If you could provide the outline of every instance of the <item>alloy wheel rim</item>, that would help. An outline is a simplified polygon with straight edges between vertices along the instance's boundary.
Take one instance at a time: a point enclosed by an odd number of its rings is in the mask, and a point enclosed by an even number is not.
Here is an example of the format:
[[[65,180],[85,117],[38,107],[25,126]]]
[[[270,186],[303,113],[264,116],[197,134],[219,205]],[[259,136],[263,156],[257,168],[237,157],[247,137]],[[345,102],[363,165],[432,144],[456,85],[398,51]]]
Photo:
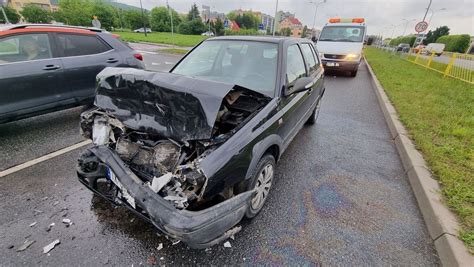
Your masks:
[[[271,187],[274,174],[274,170],[273,165],[269,163],[262,170],[258,176],[256,185],[255,186],[256,194],[253,198],[251,202],[252,209],[254,210],[258,210],[262,207],[265,202],[266,198],[267,198]]]

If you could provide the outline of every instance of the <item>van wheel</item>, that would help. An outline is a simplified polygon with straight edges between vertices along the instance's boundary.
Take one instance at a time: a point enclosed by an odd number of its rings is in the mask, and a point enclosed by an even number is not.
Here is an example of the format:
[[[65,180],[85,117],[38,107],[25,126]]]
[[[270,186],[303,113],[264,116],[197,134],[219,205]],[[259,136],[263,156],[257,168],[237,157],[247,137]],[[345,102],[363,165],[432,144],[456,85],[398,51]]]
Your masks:
[[[353,71],[350,72],[350,77],[356,77],[357,73],[357,70]]]
[[[273,182],[275,167],[276,166],[274,157],[269,154],[265,154],[260,160],[255,169],[256,170],[253,175],[248,186],[248,190],[255,190],[256,192],[255,196],[252,199],[246,211],[245,216],[248,218],[252,218],[256,216],[260,211],[263,207],[268,196]]]

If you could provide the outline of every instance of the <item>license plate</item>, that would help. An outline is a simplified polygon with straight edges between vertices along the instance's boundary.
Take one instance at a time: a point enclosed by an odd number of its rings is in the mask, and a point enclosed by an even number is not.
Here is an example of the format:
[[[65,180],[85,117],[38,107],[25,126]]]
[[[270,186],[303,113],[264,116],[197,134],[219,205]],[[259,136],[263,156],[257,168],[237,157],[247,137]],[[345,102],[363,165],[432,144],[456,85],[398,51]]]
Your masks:
[[[339,65],[339,63],[329,62],[325,64],[328,66],[331,67],[338,67]]]

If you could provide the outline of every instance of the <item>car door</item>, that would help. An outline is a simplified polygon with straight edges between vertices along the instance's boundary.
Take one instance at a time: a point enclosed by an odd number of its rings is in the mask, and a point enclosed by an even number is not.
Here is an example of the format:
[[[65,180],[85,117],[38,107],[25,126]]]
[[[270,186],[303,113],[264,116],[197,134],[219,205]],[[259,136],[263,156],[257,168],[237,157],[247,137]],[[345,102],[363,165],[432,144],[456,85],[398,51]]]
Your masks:
[[[115,67],[121,65],[123,60],[119,54],[107,43],[94,33],[89,34],[67,33],[56,33],[55,35],[61,55],[61,60],[64,66],[65,85],[69,88],[78,101],[80,101],[94,97],[95,89],[96,75],[106,67]]]
[[[304,56],[307,70],[308,70],[308,77],[314,78],[314,82],[311,88],[312,90],[309,94],[307,101],[304,104],[304,109],[308,112],[312,112],[313,109],[316,103],[315,103],[318,99],[322,92],[323,84],[323,71],[320,66],[319,61],[316,55],[313,45],[309,43],[302,43],[300,46]]]
[[[68,93],[62,85],[62,80],[63,68],[61,60],[56,57],[51,35],[43,32],[22,33],[0,37],[0,120],[10,117],[16,117],[20,115],[30,113],[60,105],[69,98]]]
[[[309,90],[301,92],[295,93],[287,96],[283,95],[280,102],[281,107],[284,111],[283,116],[280,120],[281,125],[280,130],[280,134],[283,138],[285,147],[287,146],[294,136],[298,132],[299,128],[303,122],[304,108],[304,104],[311,92]],[[286,60],[283,61],[286,66],[286,87],[289,88],[293,86],[298,78],[305,77],[307,76],[307,72],[304,59],[298,44],[292,44],[287,47],[286,52]]]

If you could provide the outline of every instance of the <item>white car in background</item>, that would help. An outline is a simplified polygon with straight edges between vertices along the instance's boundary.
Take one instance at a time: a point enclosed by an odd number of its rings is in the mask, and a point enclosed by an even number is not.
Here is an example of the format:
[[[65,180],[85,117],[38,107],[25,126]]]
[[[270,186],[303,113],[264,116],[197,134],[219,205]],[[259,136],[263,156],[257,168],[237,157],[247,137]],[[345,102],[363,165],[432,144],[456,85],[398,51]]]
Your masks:
[[[143,28],[135,29],[134,32],[137,33],[144,33],[145,31],[145,29],[146,29],[147,34],[148,33],[151,33],[152,32],[150,28],[144,28],[142,27]]]
[[[441,56],[444,50],[445,46],[445,44],[441,43],[430,43],[425,47],[423,51],[428,55],[430,55],[434,52],[436,56]]]
[[[208,31],[201,34],[203,36],[214,36],[214,33],[212,31]]]

